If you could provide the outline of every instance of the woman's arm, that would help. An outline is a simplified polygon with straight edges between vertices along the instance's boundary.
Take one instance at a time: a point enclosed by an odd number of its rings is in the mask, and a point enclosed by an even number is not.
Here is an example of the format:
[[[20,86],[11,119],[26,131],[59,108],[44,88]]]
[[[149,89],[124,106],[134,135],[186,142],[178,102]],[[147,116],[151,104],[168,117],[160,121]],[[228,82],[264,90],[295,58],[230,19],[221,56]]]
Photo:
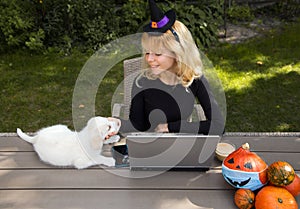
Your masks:
[[[224,118],[212,92],[209,86],[208,82],[203,75],[200,79],[196,79],[190,88],[195,96],[198,100],[203,109],[206,119],[205,121],[189,122],[185,120],[168,123],[168,127],[171,132],[177,132],[179,131],[184,132],[215,135],[222,135],[224,131],[225,123]]]
[[[134,81],[131,93],[132,97],[131,103],[129,116],[129,120],[120,119],[122,124],[120,130],[121,133],[143,131],[149,130],[150,124],[147,123],[148,119],[149,118],[145,118],[145,111],[144,98],[143,89],[137,86],[135,81]]]

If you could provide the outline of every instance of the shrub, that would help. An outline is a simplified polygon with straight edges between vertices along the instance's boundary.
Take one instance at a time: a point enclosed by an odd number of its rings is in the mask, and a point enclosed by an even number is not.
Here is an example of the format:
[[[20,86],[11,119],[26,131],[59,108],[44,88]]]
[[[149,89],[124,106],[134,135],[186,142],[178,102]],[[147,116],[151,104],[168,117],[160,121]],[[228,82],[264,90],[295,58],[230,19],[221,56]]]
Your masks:
[[[49,46],[63,46],[67,52],[74,46],[87,46],[96,49],[104,43],[108,42],[116,37],[115,32],[117,30],[115,22],[111,21],[115,19],[113,12],[115,6],[102,1],[88,0],[64,1],[66,0],[52,0],[44,3],[43,11],[41,12],[42,18],[42,22],[46,35],[46,44]]]
[[[300,13],[300,5],[298,0],[280,0],[269,6],[264,7],[257,10],[256,13],[266,15],[275,17],[280,18],[280,19],[289,21],[294,19],[295,18],[299,17]]]
[[[19,47],[27,46],[30,49],[34,50],[38,50],[43,47],[43,43],[44,33],[41,28],[36,27],[34,17],[32,13],[32,3],[29,1],[7,0],[1,0],[0,7],[0,29],[1,45],[0,50],[2,51],[8,49],[6,48],[13,49]]]
[[[245,21],[250,21],[254,19],[254,15],[251,10],[251,8],[247,5],[240,5],[234,4],[228,9],[227,13],[228,19],[232,21],[232,22]]]
[[[25,46],[26,46],[31,50],[36,51],[40,51],[44,49],[43,39],[45,38],[44,30],[40,29],[36,32],[31,32],[29,36],[29,40],[27,41],[25,41]]]
[[[15,0],[2,0],[0,4],[0,28],[1,48],[3,51],[5,47],[26,47],[32,50],[38,51],[42,49],[53,49],[58,48],[63,54],[70,53],[73,47],[82,47],[95,50],[112,40],[121,37],[141,31],[142,26],[149,22],[150,16],[147,1],[141,0],[127,0],[123,5],[116,5],[115,1],[87,0],[29,0],[25,1]],[[195,39],[197,45],[201,48],[209,47],[217,41],[217,28],[220,22],[222,12],[219,3],[212,0],[193,4],[188,4],[185,0],[173,3],[167,1],[168,5],[159,3],[162,8],[168,9],[173,8],[176,12],[178,17],[191,31]]]
[[[117,10],[117,16],[122,18],[119,18],[119,30],[118,35],[119,37],[131,34],[138,32],[142,32],[141,27],[148,23],[150,20],[149,16],[146,11],[145,13],[145,7],[146,9],[148,5],[147,5],[146,1],[142,0],[128,0],[127,3],[123,4],[123,6]]]
[[[178,19],[184,23],[188,27],[192,34],[194,38],[196,43],[200,49],[208,48],[217,43],[218,41],[218,28],[221,24],[222,20],[222,8],[220,4],[216,1],[197,1],[197,3],[191,4],[187,4],[186,0],[178,2],[172,6],[176,12]]]

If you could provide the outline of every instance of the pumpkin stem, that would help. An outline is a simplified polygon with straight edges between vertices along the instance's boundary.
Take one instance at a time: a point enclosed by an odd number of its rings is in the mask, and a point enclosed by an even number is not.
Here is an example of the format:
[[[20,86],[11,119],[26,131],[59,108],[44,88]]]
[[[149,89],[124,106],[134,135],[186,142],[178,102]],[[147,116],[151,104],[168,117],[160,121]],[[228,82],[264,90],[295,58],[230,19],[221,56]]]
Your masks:
[[[247,143],[246,143],[242,145],[242,148],[246,150],[250,150],[250,145]]]

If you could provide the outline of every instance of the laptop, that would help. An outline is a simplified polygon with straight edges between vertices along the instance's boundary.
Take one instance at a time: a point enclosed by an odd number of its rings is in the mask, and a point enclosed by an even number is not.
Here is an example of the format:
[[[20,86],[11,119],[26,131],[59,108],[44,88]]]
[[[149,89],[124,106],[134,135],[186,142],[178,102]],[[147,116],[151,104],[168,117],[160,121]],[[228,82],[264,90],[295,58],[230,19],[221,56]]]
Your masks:
[[[211,167],[214,159],[214,153],[217,145],[220,140],[220,136],[216,135],[196,135],[190,134],[168,133],[149,133],[132,133],[126,136],[126,142],[128,150],[129,166],[131,170],[191,170],[201,170],[206,171]]]

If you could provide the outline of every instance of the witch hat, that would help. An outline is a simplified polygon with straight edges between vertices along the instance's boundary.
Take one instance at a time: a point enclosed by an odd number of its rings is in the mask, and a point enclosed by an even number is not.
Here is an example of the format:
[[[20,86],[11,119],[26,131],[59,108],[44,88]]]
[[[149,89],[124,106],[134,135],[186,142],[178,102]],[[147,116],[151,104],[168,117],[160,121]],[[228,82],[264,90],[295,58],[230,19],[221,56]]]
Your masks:
[[[173,24],[174,24],[176,19],[176,15],[174,11],[172,10],[167,11],[165,14],[161,11],[158,7],[155,2],[155,0],[149,0],[149,5],[151,17],[151,19],[150,23],[144,26],[143,31],[145,32],[164,33],[168,30],[172,29]]]

